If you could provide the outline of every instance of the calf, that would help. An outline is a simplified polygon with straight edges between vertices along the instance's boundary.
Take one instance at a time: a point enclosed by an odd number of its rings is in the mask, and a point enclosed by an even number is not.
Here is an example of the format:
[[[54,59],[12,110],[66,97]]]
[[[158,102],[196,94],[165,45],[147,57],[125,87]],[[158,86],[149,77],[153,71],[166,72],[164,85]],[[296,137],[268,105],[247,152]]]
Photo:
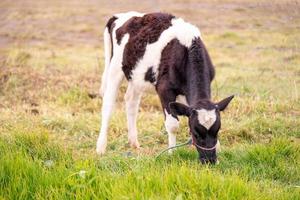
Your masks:
[[[115,102],[117,93],[120,83],[124,76],[128,81],[128,87],[125,96],[129,143],[134,147],[139,147],[136,124],[138,109],[142,93],[148,88],[155,87],[157,93],[160,99],[165,117],[165,127],[168,133],[168,139],[169,147],[176,146],[176,137],[173,133],[179,128],[179,123],[178,116],[188,116],[190,132],[193,139],[193,143],[199,153],[199,158],[202,163],[210,162],[215,163],[217,159],[216,154],[216,148],[218,145],[217,135],[221,125],[220,116],[220,111],[224,110],[232,99],[233,96],[226,98],[218,103],[214,103],[210,100],[211,96],[211,82],[215,76],[214,68],[202,39],[199,29],[180,18],[176,18],[172,15],[164,13],[155,13],[145,14],[134,12],[115,14],[108,22],[104,32],[105,64],[100,91],[103,97],[102,112],[102,122],[96,150],[98,154],[104,154],[107,144],[107,132],[109,121]]]

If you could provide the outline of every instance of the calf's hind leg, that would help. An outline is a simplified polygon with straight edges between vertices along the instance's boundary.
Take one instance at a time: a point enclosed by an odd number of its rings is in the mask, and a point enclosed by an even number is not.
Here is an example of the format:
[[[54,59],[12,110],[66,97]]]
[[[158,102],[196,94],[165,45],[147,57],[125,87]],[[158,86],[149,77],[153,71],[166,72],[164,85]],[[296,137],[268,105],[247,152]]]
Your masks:
[[[127,127],[128,125],[128,139],[129,143],[132,147],[139,148],[139,144],[137,136],[138,134],[136,123],[139,105],[141,97],[141,91],[139,91],[135,88],[133,84],[129,82],[127,90],[124,98],[126,103]]]
[[[107,132],[110,118],[115,104],[117,93],[118,90],[121,82],[124,75],[120,67],[119,66],[121,65],[116,65],[114,64],[114,60],[112,60],[112,62],[110,66],[108,74],[107,85],[104,93],[102,106],[102,110],[101,127],[99,137],[98,137],[96,150],[99,155],[104,154],[106,149],[107,143]]]

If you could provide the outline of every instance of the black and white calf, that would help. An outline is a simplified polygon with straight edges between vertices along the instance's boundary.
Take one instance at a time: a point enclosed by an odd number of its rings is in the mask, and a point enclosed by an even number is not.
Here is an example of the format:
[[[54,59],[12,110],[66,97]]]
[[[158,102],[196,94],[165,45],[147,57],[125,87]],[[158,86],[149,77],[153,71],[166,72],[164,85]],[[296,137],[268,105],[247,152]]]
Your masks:
[[[100,133],[97,143],[97,153],[104,154],[107,144],[107,133],[109,121],[115,102],[116,96],[120,83],[124,76],[128,81],[128,87],[125,95],[127,119],[128,123],[128,135],[129,143],[134,147],[139,147],[136,124],[138,109],[142,92],[149,88],[154,87],[159,95],[165,116],[165,126],[168,133],[170,147],[176,146],[176,137],[174,133],[179,127],[178,115],[183,115],[189,117],[189,125],[194,144],[199,152],[201,162],[216,162],[216,148],[218,145],[217,135],[221,125],[220,118],[220,112],[225,109],[233,97],[232,95],[218,103],[214,103],[210,100],[211,96],[211,90],[210,86],[214,76],[214,69],[208,53],[203,43],[199,29],[180,18],[176,18],[170,14],[160,13],[155,13],[145,14],[134,12],[115,14],[108,22],[104,32],[105,64],[100,91],[103,97],[102,114],[102,121]]]

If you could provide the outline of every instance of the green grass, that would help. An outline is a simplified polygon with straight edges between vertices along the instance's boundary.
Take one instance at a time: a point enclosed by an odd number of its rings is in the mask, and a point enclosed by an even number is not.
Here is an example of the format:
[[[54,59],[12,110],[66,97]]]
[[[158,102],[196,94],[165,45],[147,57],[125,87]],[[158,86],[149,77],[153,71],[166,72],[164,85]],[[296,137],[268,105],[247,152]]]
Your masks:
[[[189,0],[160,1],[154,4],[150,1],[123,1],[116,4],[109,1],[85,1],[71,0],[66,2],[56,1],[20,1],[1,1],[0,54],[0,199],[188,199],[300,199],[300,52],[300,37],[299,30],[300,18],[299,5],[294,1],[266,1],[246,0],[203,1]],[[216,77],[212,84],[212,100],[217,101],[232,94],[237,94],[228,108],[222,115],[222,127],[219,135],[222,151],[219,155],[220,164],[215,166],[203,166],[198,161],[197,154],[193,147],[183,147],[175,151],[173,155],[166,154],[155,161],[155,156],[167,147],[167,136],[163,125],[164,121],[159,100],[154,91],[144,95],[139,109],[138,122],[140,149],[133,149],[128,145],[125,109],[123,100],[127,83],[122,84],[117,100],[117,105],[110,124],[106,156],[99,157],[94,150],[100,126],[102,98],[95,97],[99,89],[104,62],[103,55],[102,32],[106,20],[114,13],[132,9],[145,12],[162,10],[184,18],[200,27],[204,40],[216,69]],[[186,118],[181,118],[181,127],[177,134],[178,143],[184,142],[190,137]]]
[[[0,137],[0,163],[0,196],[12,199],[70,199],[74,198],[85,199],[93,198],[98,199],[173,199],[177,198],[188,199],[290,199],[299,199],[300,189],[295,187],[300,185],[299,163],[300,159],[298,147],[286,140],[275,140],[266,145],[247,145],[236,149],[224,151],[220,156],[221,164],[216,166],[203,166],[198,164],[197,157],[194,151],[181,150],[170,156],[164,156],[156,160],[152,157],[127,156],[115,156],[111,158],[95,159],[91,158],[83,159],[74,159],[69,151],[65,151],[52,143],[45,132],[35,133],[17,134],[13,136]]]

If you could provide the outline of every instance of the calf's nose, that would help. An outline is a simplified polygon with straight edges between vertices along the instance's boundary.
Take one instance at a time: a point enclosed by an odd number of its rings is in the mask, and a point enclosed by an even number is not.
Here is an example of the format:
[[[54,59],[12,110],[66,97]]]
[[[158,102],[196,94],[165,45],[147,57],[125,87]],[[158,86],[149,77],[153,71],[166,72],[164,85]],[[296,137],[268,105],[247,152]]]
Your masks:
[[[201,163],[204,164],[218,164],[218,160],[215,158],[200,158]]]

